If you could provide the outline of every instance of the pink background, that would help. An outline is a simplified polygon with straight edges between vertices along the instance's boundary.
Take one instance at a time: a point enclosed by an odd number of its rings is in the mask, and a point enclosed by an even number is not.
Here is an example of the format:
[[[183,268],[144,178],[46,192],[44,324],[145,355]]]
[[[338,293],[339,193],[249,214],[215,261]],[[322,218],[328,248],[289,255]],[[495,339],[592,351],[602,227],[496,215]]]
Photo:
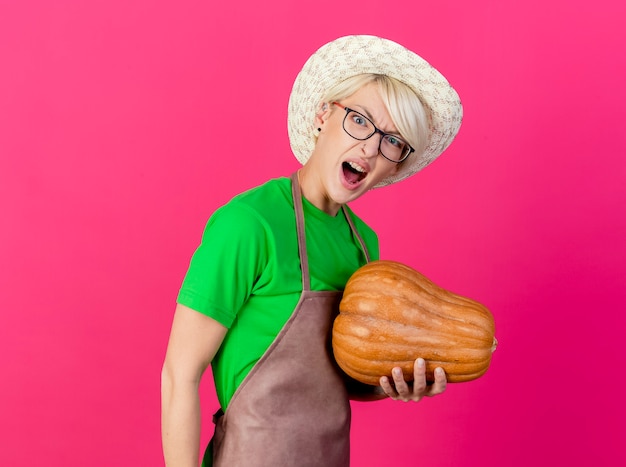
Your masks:
[[[97,0],[0,0],[0,435],[0,466],[161,466],[159,378],[177,290],[208,215],[231,196],[271,177],[287,175],[298,167],[289,150],[285,115],[291,84],[306,58],[320,45],[343,34],[364,33],[387,36],[419,52],[446,75],[462,96],[466,116],[458,139],[440,161],[408,181],[370,194],[352,205],[380,234],[383,258],[405,261],[448,289],[485,303],[495,315],[500,345],[488,373],[478,381],[450,386],[445,395],[413,405],[389,401],[354,405],[353,465],[514,466],[625,465],[624,371],[626,230],[626,41],[624,0],[437,1],[291,1],[241,2]],[[215,403],[209,378],[203,383],[205,418],[203,440],[208,440]],[[242,145],[240,151],[227,150],[234,140]]]

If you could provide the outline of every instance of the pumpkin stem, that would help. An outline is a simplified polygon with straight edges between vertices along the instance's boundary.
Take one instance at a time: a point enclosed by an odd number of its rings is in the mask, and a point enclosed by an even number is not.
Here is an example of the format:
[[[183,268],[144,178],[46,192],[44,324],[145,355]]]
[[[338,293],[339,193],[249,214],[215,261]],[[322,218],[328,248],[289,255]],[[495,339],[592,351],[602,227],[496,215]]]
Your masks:
[[[494,336],[493,341],[493,343],[491,349],[492,354],[496,350],[498,343],[497,339]]]

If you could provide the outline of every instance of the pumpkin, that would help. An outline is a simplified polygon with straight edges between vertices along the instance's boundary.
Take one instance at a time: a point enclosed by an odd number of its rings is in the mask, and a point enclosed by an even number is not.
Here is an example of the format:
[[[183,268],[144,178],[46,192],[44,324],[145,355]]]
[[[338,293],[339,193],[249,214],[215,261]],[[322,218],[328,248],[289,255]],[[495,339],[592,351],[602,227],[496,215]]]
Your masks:
[[[426,361],[426,379],[430,382],[434,381],[434,368],[441,367],[446,371],[447,382],[462,382],[476,379],[486,372],[497,344],[493,315],[480,303],[455,294],[436,285],[422,274],[408,266],[395,261],[382,260],[371,262],[358,269],[347,282],[340,305],[340,310],[332,326],[332,345],[335,359],[342,370],[353,379],[369,385],[378,385],[380,377],[385,375],[391,377],[392,368],[401,367],[406,381],[413,381],[414,362],[419,356]]]

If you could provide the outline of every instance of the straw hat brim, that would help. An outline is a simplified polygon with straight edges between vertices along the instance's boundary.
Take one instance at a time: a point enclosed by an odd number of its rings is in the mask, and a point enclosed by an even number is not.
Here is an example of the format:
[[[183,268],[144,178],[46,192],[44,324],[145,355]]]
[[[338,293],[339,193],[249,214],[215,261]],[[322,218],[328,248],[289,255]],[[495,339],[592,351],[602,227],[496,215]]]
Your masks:
[[[332,87],[350,77],[367,73],[387,75],[401,81],[412,89],[420,99],[429,116],[429,140],[423,154],[412,154],[397,173],[381,181],[377,186],[383,186],[398,182],[422,170],[446,150],[457,134],[461,124],[463,111],[459,96],[443,75],[417,54],[390,40],[370,35],[354,35],[340,38],[324,45],[309,58],[296,78],[290,96],[288,110],[288,132],[292,150],[300,163],[305,164],[311,155],[315,146],[315,118],[316,112],[326,92]]]

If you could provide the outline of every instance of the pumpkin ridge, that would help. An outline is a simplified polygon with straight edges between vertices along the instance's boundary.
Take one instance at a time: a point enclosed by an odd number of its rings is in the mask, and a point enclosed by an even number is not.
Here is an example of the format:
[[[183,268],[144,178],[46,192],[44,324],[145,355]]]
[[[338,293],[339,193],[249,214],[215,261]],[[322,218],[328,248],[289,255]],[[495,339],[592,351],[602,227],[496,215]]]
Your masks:
[[[418,271],[403,264],[388,260],[371,261],[364,266],[353,275],[348,282],[355,281],[358,279],[368,281],[366,273],[379,269],[385,267],[392,269],[402,269],[405,274],[401,274],[398,272],[383,272],[376,271],[376,274],[383,276],[390,276],[395,279],[391,282],[404,282],[413,283],[417,278],[419,281],[419,287],[430,295],[434,292],[452,299],[449,303],[458,304],[477,304],[483,306],[473,300],[459,295],[440,287],[431,280]],[[408,280],[407,275],[412,279]]]
[[[456,303],[437,296],[431,291],[424,290],[426,293],[426,297],[421,296],[421,298],[428,298],[428,304],[437,305],[441,306],[442,304],[446,306],[445,310],[449,313],[452,311],[450,305],[461,305],[465,308],[464,312],[458,312],[463,316],[458,316],[454,314],[443,314],[429,307],[427,308],[430,313],[440,317],[444,317],[452,320],[479,326],[483,323],[477,323],[477,321],[482,321],[481,317],[488,320],[488,316],[483,315],[484,307],[481,305],[476,306],[476,302],[471,301],[462,303]],[[478,312],[480,317],[473,321],[468,321],[468,315],[473,317],[471,314],[467,313],[467,308],[474,312]]]
[[[343,341],[348,341],[355,346],[354,352],[359,353],[369,348],[388,345],[392,342],[395,349],[401,348],[407,351],[411,349],[417,349],[422,350],[431,347],[437,348],[451,352],[464,353],[462,352],[475,353],[473,354],[482,352],[492,354],[493,341],[489,342],[482,340],[466,338],[460,338],[451,333],[438,333],[437,337],[420,336],[413,339],[401,336],[393,332],[388,332],[384,334],[376,334],[374,337],[370,336],[362,336],[349,331],[344,330],[339,326],[332,331]],[[372,339],[378,339],[374,343]]]
[[[391,369],[395,367],[400,367],[403,371],[404,376],[407,381],[413,380],[413,375],[414,359],[404,360],[368,360],[357,358],[351,358],[343,361],[341,366],[344,372],[355,379],[366,377],[370,382],[377,385],[380,377],[385,376],[391,376]],[[447,375],[448,382],[462,382],[477,378],[486,372],[488,367],[489,361],[478,362],[471,364],[467,364],[438,360],[426,360],[426,367],[427,379],[431,382],[434,378],[434,369],[438,367],[443,368]],[[367,367],[361,366],[366,362],[368,363]]]
[[[424,345],[419,345],[402,344],[394,341],[394,348],[390,351],[384,347],[389,343],[381,343],[377,345],[370,344],[362,345],[358,338],[351,338],[351,336],[343,336],[346,343],[355,345],[350,350],[356,357],[366,358],[384,356],[386,359],[393,360],[405,358],[414,360],[420,357],[430,360],[443,358],[442,352],[436,344]],[[448,356],[446,361],[453,362],[468,362],[475,363],[482,362],[490,358],[492,353],[489,348],[475,349],[470,349],[464,348],[453,350],[445,349]]]
[[[404,328],[413,329],[419,329],[420,327],[414,324],[409,325],[400,323],[396,320],[384,317],[375,317],[373,316],[360,314],[356,312],[345,311],[341,311],[336,320],[341,317],[340,323],[344,320],[358,320],[360,324],[364,321],[368,321],[368,318],[374,319],[378,322],[387,323]],[[439,333],[445,336],[462,337],[462,338],[487,344],[490,349],[493,343],[493,338],[482,337],[476,336],[475,333],[463,332],[460,336],[458,330],[464,331],[463,329],[457,327],[454,332],[449,332],[442,329],[438,330]],[[484,328],[475,327],[480,331]],[[350,333],[345,333],[346,335],[350,335]],[[428,325],[432,323],[424,323]],[[482,331],[481,334],[485,334]]]
[[[363,344],[360,339],[349,336],[341,336],[344,345],[335,345],[336,349],[342,350],[349,349],[352,355],[357,358],[376,360],[392,361],[405,359],[413,361],[420,357],[430,361],[446,361],[452,363],[458,363],[462,362],[471,363],[480,363],[490,359],[492,354],[490,348],[470,349],[460,346],[447,347],[442,350],[436,343],[424,344],[401,344],[394,340],[391,350],[387,349],[389,342]]]
[[[464,311],[455,313],[451,313],[451,309],[456,303],[441,299],[429,292],[423,291],[427,293],[421,294],[417,292],[409,292],[410,296],[405,296],[408,294],[392,293],[386,294],[390,301],[399,300],[409,303],[411,308],[415,308],[419,307],[438,317],[474,325],[482,329],[486,321],[492,324],[492,318],[485,307],[471,300],[462,304]],[[376,300],[376,292],[355,290],[347,286],[343,294],[348,297],[353,293],[357,293],[360,299],[366,298],[367,299]],[[446,304],[445,308],[448,314],[442,313],[433,308]],[[468,315],[473,316],[467,311],[471,311],[478,315],[474,320],[468,320]],[[340,309],[348,307],[350,302],[349,297]]]

